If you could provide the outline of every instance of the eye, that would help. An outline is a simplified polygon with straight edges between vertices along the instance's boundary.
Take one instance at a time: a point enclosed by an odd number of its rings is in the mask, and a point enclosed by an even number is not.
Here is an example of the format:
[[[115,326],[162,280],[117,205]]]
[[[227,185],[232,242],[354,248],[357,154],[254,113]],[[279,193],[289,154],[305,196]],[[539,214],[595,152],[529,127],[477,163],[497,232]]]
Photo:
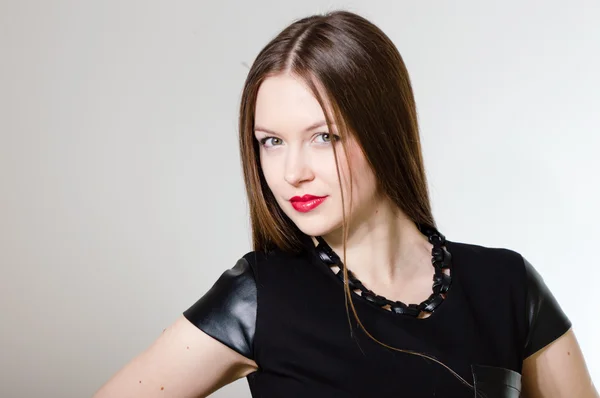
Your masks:
[[[330,143],[333,141],[337,141],[339,140],[339,136],[329,133],[319,133],[315,138],[318,142],[320,138],[321,139],[320,143]]]
[[[283,141],[279,138],[275,137],[265,137],[259,140],[259,141],[261,145],[268,148],[269,147],[280,145],[282,142]]]

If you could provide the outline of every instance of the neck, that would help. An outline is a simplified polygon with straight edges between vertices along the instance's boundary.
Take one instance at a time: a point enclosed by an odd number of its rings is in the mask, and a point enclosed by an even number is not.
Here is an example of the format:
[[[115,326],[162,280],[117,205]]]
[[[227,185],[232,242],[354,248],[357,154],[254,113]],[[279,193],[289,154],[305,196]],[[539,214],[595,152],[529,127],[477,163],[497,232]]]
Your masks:
[[[347,267],[364,283],[372,286],[385,285],[389,286],[426,275],[431,274],[431,251],[432,245],[428,241],[427,237],[421,233],[413,221],[409,219],[394,205],[387,200],[371,207],[371,213],[352,221],[349,230],[346,248],[346,261],[343,256],[343,237],[341,227],[322,237],[338,255]]]

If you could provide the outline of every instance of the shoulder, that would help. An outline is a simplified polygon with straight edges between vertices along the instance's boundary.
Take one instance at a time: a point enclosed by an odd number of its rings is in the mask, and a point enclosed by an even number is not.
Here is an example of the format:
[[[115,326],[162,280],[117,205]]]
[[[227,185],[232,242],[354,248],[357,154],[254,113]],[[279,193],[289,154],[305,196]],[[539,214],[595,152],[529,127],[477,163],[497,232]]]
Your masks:
[[[524,359],[543,348],[564,334],[572,325],[569,319],[545,282],[541,274],[529,260],[519,252],[508,248],[490,247],[467,243],[457,242],[450,242],[449,246],[455,251],[451,254],[456,257],[457,269],[463,268],[460,273],[460,277],[475,284],[479,284],[483,281],[488,281],[485,289],[510,295],[511,301],[516,301],[516,306],[522,314],[519,318],[523,320],[526,335],[523,349]]]
[[[267,253],[259,251],[252,251],[245,254],[223,271],[212,287],[201,296],[196,302],[183,312],[184,317],[194,325],[210,336],[250,359],[254,359],[254,342],[258,305],[258,293],[261,277],[265,271],[281,262],[285,253],[275,251]]]
[[[463,278],[472,278],[474,282],[480,283],[482,278],[491,279],[498,283],[506,282],[512,286],[515,286],[525,281],[526,275],[523,256],[518,252],[509,248],[485,246],[477,244],[471,243],[449,241],[446,246],[451,253],[454,265]]]
[[[557,339],[565,333],[571,328],[572,324],[570,320],[562,309],[559,303],[544,281],[542,276],[526,258],[523,258],[525,272],[526,274],[526,308],[527,324],[529,328],[525,348],[525,358],[535,353]]]
[[[240,258],[228,268],[224,270],[220,276],[208,291],[204,292],[200,298],[183,313],[184,317],[205,333],[229,347],[247,358],[253,359],[253,341],[255,329],[257,306],[257,287],[255,275],[255,270],[259,253],[249,252]]]

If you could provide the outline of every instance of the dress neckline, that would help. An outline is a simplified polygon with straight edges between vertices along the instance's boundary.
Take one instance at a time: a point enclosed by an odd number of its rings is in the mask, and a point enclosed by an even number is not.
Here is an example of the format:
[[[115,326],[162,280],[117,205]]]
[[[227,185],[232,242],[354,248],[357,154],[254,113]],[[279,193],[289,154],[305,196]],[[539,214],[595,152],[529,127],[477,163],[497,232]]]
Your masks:
[[[417,317],[400,315],[395,313],[388,309],[374,305],[365,297],[351,289],[350,292],[355,303],[361,303],[362,308],[363,306],[398,320],[402,319],[411,322],[433,323],[437,319],[442,317],[442,314],[448,311],[455,299],[457,287],[460,283],[457,270],[457,260],[455,256],[457,248],[454,242],[445,239],[445,244],[448,250],[452,255],[452,268],[451,272],[452,282],[447,291],[445,299],[441,302],[435,310],[426,317]],[[331,266],[323,261],[319,256],[313,242],[309,237],[310,241],[309,254],[311,262],[320,270],[326,274],[328,279],[332,279],[339,290],[340,294],[344,294],[344,283],[331,268]]]

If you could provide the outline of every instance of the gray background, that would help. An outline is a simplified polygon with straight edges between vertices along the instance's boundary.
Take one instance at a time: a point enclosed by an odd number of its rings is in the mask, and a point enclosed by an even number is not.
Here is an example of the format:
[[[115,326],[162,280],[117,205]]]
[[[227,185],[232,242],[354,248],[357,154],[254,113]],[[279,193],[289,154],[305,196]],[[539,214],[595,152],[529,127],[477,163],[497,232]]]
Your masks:
[[[519,250],[537,267],[571,319],[596,384],[600,384],[600,322],[597,310],[600,224],[598,175],[600,140],[600,5],[598,1],[408,2],[265,1],[28,1],[0,1],[0,362],[0,397],[89,397],[110,376],[144,348],[212,285],[218,276],[250,248],[247,213],[237,149],[237,107],[248,66],[267,41],[295,18],[340,7],[361,13],[381,27],[397,45],[409,69],[415,89],[434,210],[441,231],[452,240]],[[244,378],[213,394],[217,397],[249,397]]]

